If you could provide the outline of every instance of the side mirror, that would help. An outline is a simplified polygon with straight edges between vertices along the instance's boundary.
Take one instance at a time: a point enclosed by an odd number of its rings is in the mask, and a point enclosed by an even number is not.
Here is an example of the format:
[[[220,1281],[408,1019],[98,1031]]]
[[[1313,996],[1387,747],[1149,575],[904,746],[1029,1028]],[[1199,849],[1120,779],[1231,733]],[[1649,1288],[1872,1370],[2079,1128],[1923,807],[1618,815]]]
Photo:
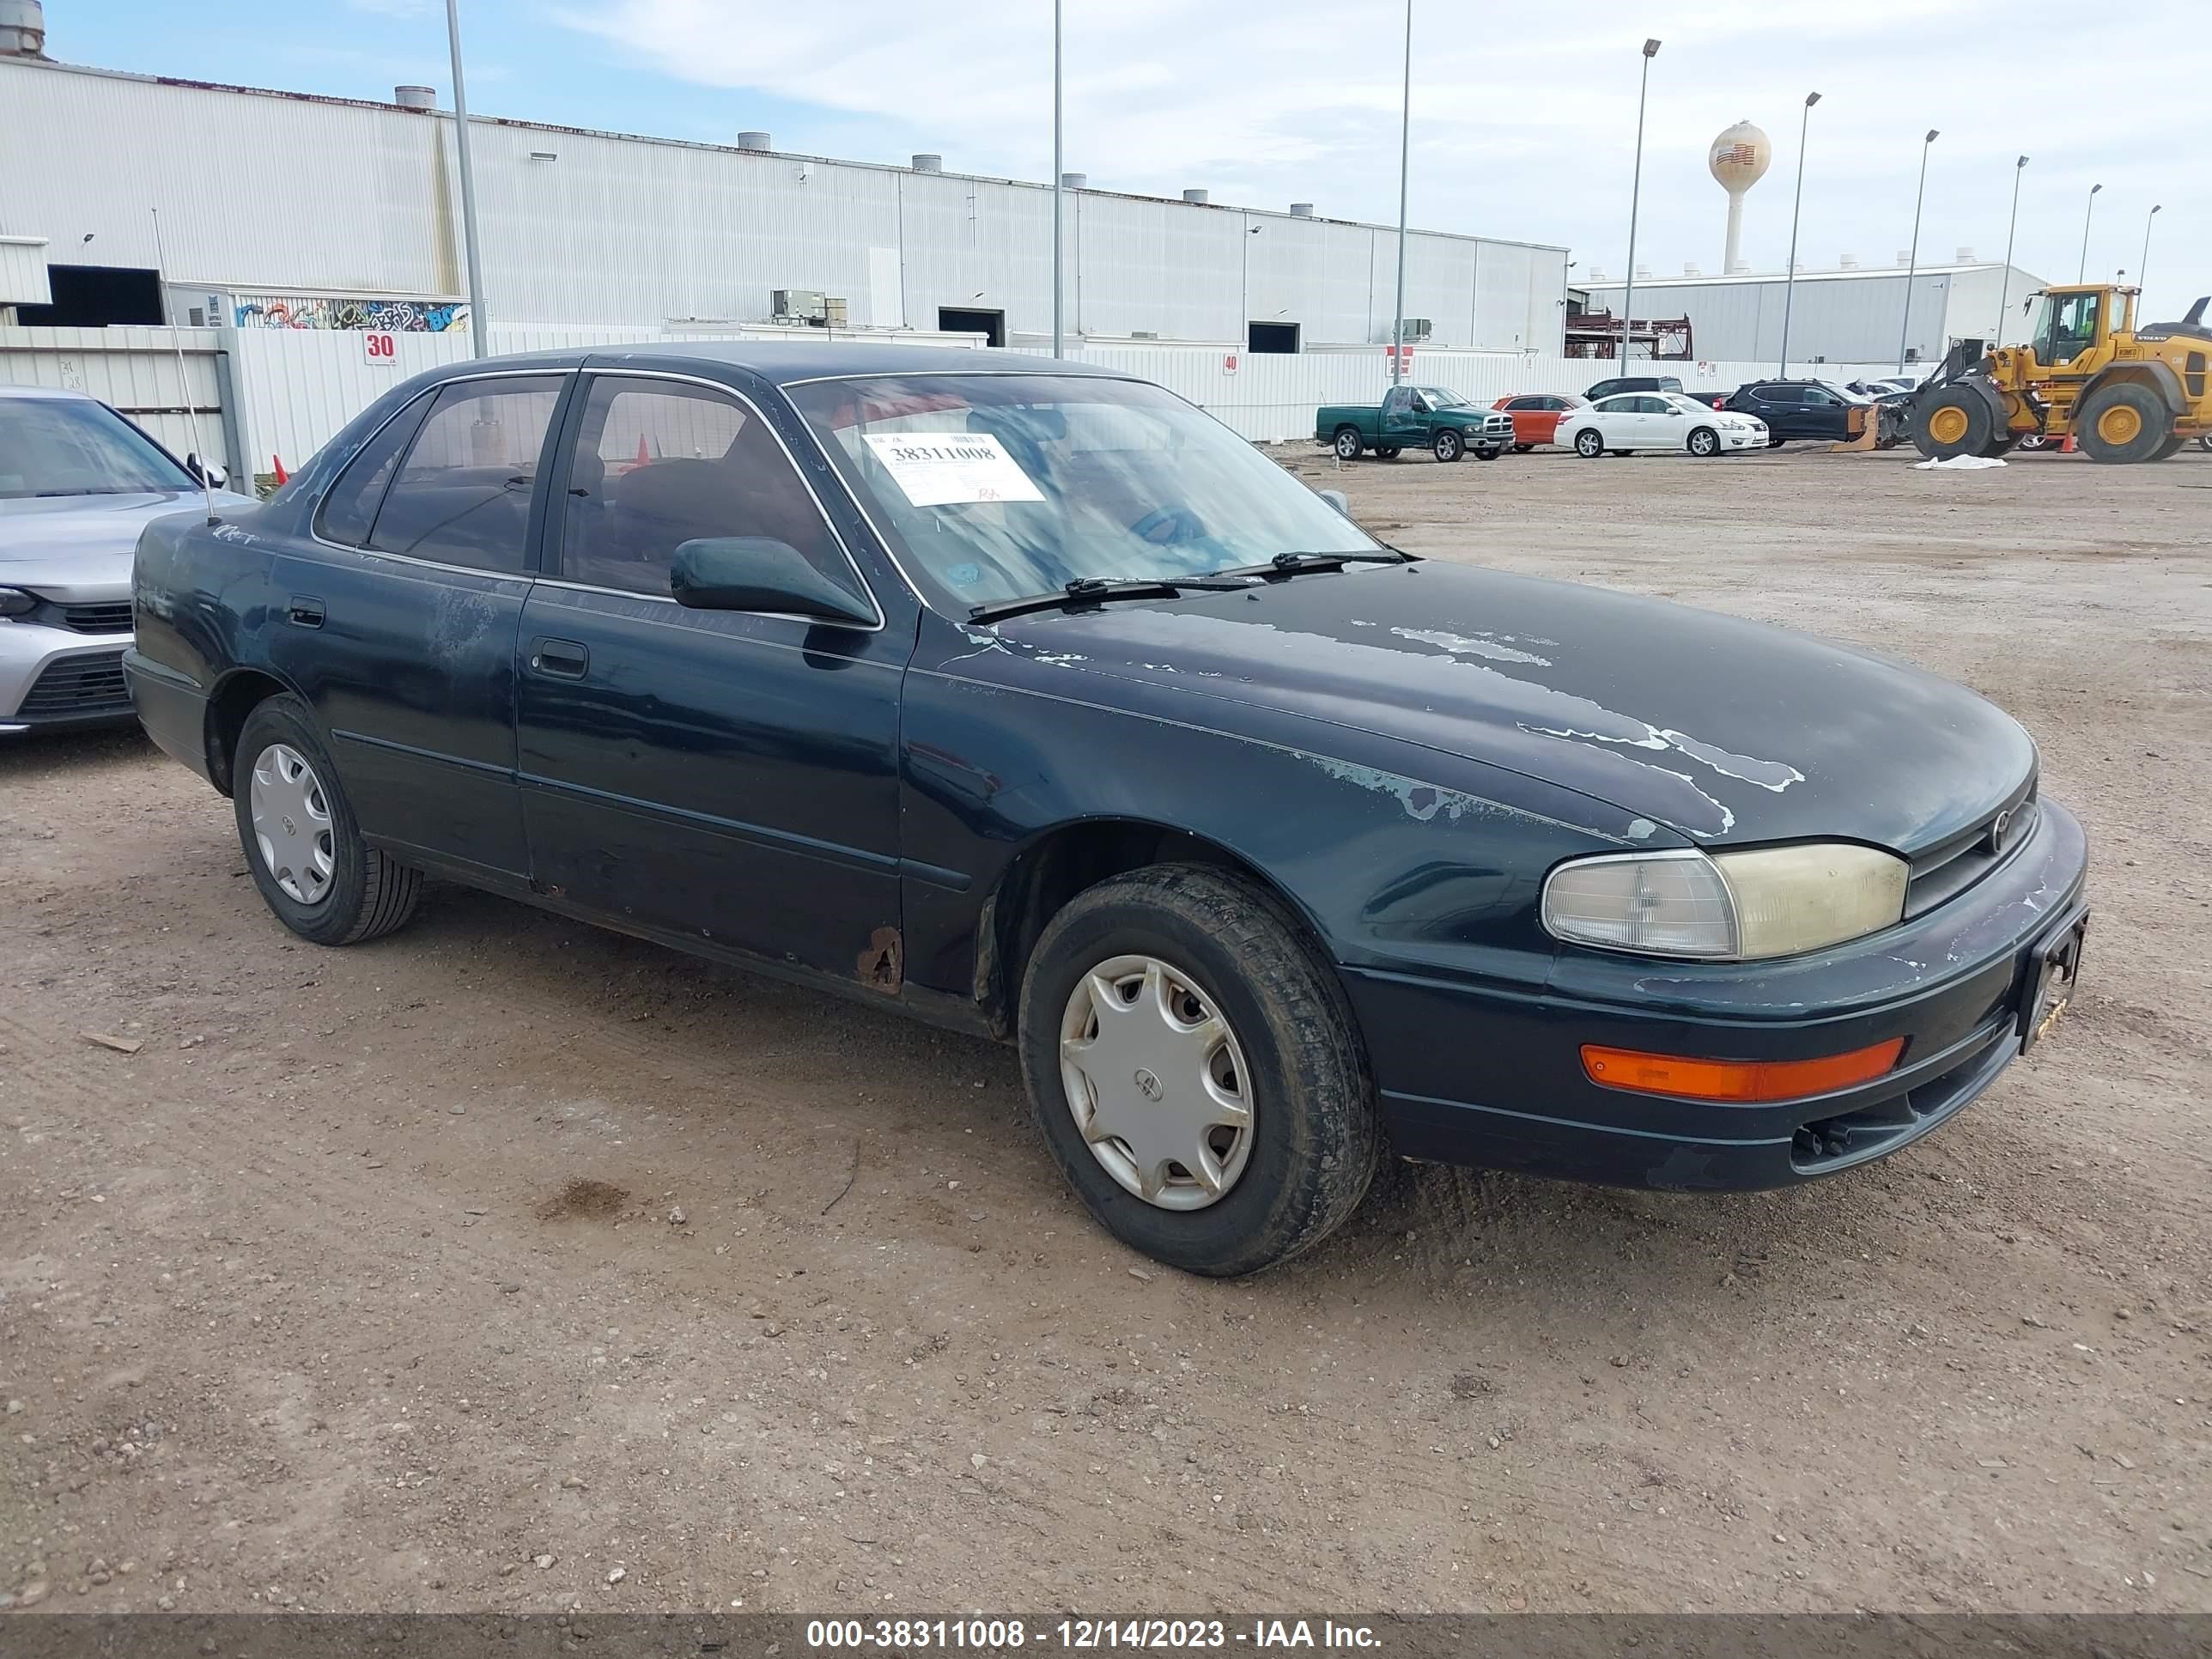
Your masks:
[[[227,488],[228,471],[220,465],[202,460],[196,453],[187,455],[185,464],[185,470],[196,481],[207,488],[220,489]]]
[[[690,539],[679,544],[673,554],[671,592],[679,604],[689,608],[793,614],[845,626],[872,627],[878,620],[872,606],[823,575],[797,549],[781,541],[763,538],[734,537]]]
[[[1340,515],[1349,520],[1352,517],[1348,496],[1343,491],[1334,489],[1325,489],[1317,492],[1318,495]]]

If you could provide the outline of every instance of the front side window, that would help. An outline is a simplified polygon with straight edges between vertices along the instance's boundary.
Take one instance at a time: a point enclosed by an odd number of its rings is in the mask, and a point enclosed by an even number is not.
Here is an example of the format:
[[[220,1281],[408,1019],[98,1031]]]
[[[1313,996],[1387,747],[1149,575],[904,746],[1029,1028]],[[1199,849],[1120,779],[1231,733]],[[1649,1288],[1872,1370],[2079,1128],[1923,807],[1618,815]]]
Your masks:
[[[2054,366],[2069,362],[2094,344],[2097,335],[2102,295],[2096,293],[2045,295],[2035,340],[2036,356],[2043,363]]]
[[[74,398],[0,397],[0,498],[54,497],[191,490],[200,485],[140,431],[111,409],[98,402]]]
[[[1077,579],[1158,580],[1262,564],[1281,553],[1374,551],[1378,544],[1243,438],[1162,387],[1103,376],[982,374],[873,377],[795,386],[787,393],[926,599],[956,617],[981,604],[1058,591]]]
[[[752,537],[784,542],[800,551],[824,574],[849,589],[854,584],[850,564],[785,452],[761,417],[736,398],[708,387],[671,381],[599,375],[591,384],[571,459],[560,561],[561,574],[574,582],[667,597],[675,550],[687,540]]]
[[[503,377],[449,383],[438,392],[376,514],[368,544],[380,550],[499,573],[520,573],[526,563],[530,502],[562,380],[556,375]]]
[[[1419,394],[1433,410],[1468,406],[1468,400],[1456,392],[1445,388],[1429,386],[1421,388]]]

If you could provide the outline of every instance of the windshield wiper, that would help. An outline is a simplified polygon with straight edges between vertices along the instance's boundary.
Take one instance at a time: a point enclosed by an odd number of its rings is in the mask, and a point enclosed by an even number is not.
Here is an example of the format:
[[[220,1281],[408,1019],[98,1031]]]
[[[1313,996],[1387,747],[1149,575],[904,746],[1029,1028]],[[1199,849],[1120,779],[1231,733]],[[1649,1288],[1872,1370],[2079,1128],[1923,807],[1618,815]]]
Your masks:
[[[1253,586],[1249,579],[1232,580],[1218,573],[1200,576],[1109,580],[1097,578],[1079,578],[1067,582],[1060,591],[992,602],[970,607],[969,617],[973,622],[987,622],[1027,612],[1118,599],[1177,597],[1184,590],[1240,591]]]
[[[1371,562],[1395,563],[1416,562],[1419,556],[1387,547],[1378,551],[1322,552],[1286,552],[1277,555],[1267,563],[1232,568],[1213,574],[1224,577],[1260,577],[1295,574],[1304,571],[1334,569],[1349,562]]]

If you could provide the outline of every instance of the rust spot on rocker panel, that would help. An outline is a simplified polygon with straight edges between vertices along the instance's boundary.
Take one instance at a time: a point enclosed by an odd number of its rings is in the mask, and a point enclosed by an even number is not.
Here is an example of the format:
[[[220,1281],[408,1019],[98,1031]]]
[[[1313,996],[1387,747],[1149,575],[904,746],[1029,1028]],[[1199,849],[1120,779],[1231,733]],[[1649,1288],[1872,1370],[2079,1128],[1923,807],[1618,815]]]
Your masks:
[[[888,925],[875,929],[858,961],[859,977],[865,986],[888,993],[897,993],[902,981],[902,942],[899,929]]]

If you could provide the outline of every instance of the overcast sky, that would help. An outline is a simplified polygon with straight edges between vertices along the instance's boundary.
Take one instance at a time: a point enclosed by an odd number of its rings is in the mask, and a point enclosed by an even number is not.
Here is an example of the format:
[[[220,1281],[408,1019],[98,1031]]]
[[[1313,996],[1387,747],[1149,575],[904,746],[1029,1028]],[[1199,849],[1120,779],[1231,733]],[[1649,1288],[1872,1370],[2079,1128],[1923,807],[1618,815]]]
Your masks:
[[[1758,269],[1779,269],[1787,252],[1802,98],[1814,90],[1799,258],[1811,267],[1887,263],[1909,243],[1922,134],[1932,125],[1922,261],[2003,255],[2014,156],[2026,152],[2015,263],[2051,281],[2072,280],[2081,261],[2084,206],[2100,182],[2087,258],[2092,274],[2139,270],[2148,210],[2162,204],[2150,250],[2148,310],[2166,318],[2212,287],[2212,0],[2141,0],[2111,7],[2068,0],[1664,0],[1527,5],[1414,0],[1411,219],[1419,226],[1570,246],[1579,278],[1595,265],[1616,278],[1625,270],[1640,41],[1655,34],[1638,258],[1661,276],[1721,265],[1725,198],[1706,173],[1707,143],[1725,125],[1748,118],[1774,140],[1773,168],[1748,198],[1743,255]],[[951,169],[1044,179],[1051,169],[1049,0],[882,3],[878,0],[461,0],[472,103],[482,112],[718,142],[766,127],[780,149],[878,161],[935,149]],[[1396,217],[1403,8],[1398,0],[1066,0],[1066,165],[1098,186],[1167,194],[1202,185],[1218,204],[1315,202],[1321,213],[1388,222]],[[448,86],[442,0],[229,0],[214,11],[161,0],[46,0],[53,55],[110,67],[385,99],[398,80]]]

